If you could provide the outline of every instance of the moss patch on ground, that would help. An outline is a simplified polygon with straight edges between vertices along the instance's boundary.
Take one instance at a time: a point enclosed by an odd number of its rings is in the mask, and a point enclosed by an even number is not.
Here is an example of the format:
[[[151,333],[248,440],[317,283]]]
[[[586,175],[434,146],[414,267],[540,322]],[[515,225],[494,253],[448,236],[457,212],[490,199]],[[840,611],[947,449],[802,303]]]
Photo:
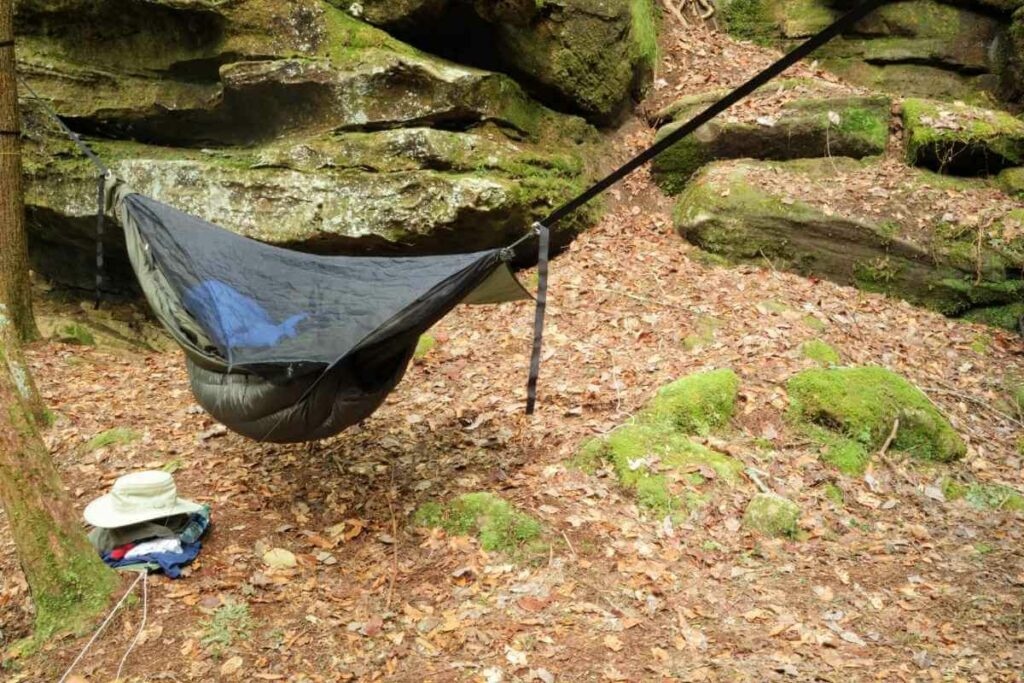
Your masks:
[[[709,501],[716,485],[733,486],[739,482],[743,469],[742,462],[692,441],[687,434],[706,434],[725,425],[732,416],[740,380],[731,370],[716,370],[685,377],[662,388],[633,420],[621,426],[604,438],[590,440],[583,444],[570,464],[590,473],[606,463],[611,466],[622,486],[634,492],[639,505],[660,516],[698,508]]]
[[[750,501],[745,512],[743,520],[745,526],[769,536],[795,538],[799,531],[798,523],[801,511],[798,505],[783,497],[773,493],[759,493]]]
[[[416,361],[423,361],[436,346],[437,342],[436,338],[428,334],[423,334],[418,341],[413,356]]]
[[[683,349],[687,351],[694,351],[704,347],[708,346],[714,342],[715,332],[721,323],[716,319],[709,317],[701,317],[697,321],[694,327],[693,332],[685,337],[682,343]]]
[[[832,346],[821,340],[815,339],[803,343],[801,347],[801,352],[803,356],[820,364],[826,366],[832,366],[840,364],[841,359],[838,353]]]
[[[705,435],[727,423],[732,417],[739,386],[739,378],[732,370],[722,369],[688,376],[662,387],[644,410],[643,414],[646,422],[669,422],[678,432]]]
[[[489,492],[476,492],[462,495],[444,504],[437,502],[428,502],[419,507],[413,515],[413,523],[418,526],[443,528],[448,533],[454,535],[473,535],[479,540],[481,548],[489,552],[501,552],[516,556],[526,555],[531,556],[542,552],[548,546],[542,541],[543,526],[538,520],[518,510],[507,501]]]
[[[90,439],[85,445],[86,451],[91,451],[111,446],[111,445],[126,444],[138,440],[141,436],[139,433],[131,429],[122,427],[116,427],[100,433]]]
[[[899,429],[890,447],[924,461],[949,462],[962,458],[966,451],[966,445],[947,420],[921,391],[896,373],[878,367],[810,369],[789,379],[787,386],[790,399],[790,417],[824,447],[823,458],[848,473],[861,472],[871,453],[880,449],[892,431],[895,421],[899,419]]]
[[[1009,486],[998,484],[986,484],[977,482],[965,484],[948,479],[943,484],[943,492],[948,500],[964,500],[973,507],[978,509],[1016,511],[1024,511],[1024,494]]]
[[[1024,303],[1014,303],[1002,306],[988,307],[973,309],[964,315],[963,319],[973,322],[980,323],[1013,331],[1018,331],[1024,316]]]

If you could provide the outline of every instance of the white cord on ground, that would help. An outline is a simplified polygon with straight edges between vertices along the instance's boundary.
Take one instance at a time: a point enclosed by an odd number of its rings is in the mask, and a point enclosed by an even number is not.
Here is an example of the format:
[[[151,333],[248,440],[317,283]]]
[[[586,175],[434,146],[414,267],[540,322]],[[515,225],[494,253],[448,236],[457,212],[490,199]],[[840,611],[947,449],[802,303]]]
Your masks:
[[[115,606],[112,609],[81,652],[75,659],[67,670],[59,680],[58,683],[64,683],[74,669],[91,648],[92,646],[108,625],[116,613],[146,574],[144,572],[135,580]]]
[[[114,681],[120,681],[122,671],[127,659],[139,640],[146,625],[148,614],[148,570],[142,569],[143,585],[143,613],[139,628],[133,640],[121,659]]]

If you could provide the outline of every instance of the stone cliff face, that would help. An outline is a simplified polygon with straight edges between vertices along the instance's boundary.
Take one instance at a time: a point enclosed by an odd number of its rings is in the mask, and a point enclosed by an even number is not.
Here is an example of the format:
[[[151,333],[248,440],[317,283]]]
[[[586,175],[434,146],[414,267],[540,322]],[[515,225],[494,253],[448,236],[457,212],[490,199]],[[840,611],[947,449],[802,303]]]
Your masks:
[[[1021,0],[965,0],[947,3],[934,0],[905,0],[886,5],[858,24],[855,29],[821,49],[817,55],[823,65],[855,83],[901,94],[982,102],[994,100],[1019,103],[1024,97],[1024,86],[1020,77],[1024,46],[1020,24],[1024,19]],[[854,4],[851,0],[733,0],[725,5],[724,20],[737,35],[769,43],[792,45],[824,28]]]
[[[518,14],[514,3],[484,3],[464,8],[493,30],[520,36],[519,60],[475,65],[472,50],[460,56],[466,65],[432,54],[367,23],[371,21],[398,32],[417,15],[445,22],[445,2],[346,4],[343,9],[318,0],[283,3],[266,0],[21,0],[16,5],[18,67],[25,80],[79,132],[89,136],[106,161],[136,189],[234,230],[273,243],[330,253],[363,251],[417,253],[480,249],[504,244],[525,231],[530,223],[582,188],[593,173],[589,159],[601,138],[580,114],[599,124],[613,120],[650,79],[654,40],[650,1],[600,0],[553,3],[550,12],[531,0],[528,13]],[[43,114],[41,104],[23,92],[30,228],[37,264],[44,272],[72,285],[90,282],[93,170]],[[565,29],[574,21],[598,21],[609,29],[601,37],[617,58],[606,60],[607,72],[583,52],[568,58],[552,22]],[[563,238],[589,220],[583,214],[561,226]],[[126,283],[125,262],[114,259],[114,284]],[[554,78],[586,70],[589,81]],[[111,233],[112,254],[117,254],[117,230]]]

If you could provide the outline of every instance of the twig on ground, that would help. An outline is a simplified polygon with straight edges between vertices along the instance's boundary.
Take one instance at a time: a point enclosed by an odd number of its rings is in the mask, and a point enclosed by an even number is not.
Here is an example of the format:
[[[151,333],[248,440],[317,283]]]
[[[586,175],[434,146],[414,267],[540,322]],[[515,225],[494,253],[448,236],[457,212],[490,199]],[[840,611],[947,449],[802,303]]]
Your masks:
[[[564,531],[562,531],[561,534],[574,558],[579,558],[575,550],[573,545]]]
[[[929,391],[953,396],[973,403],[983,408],[989,412],[1002,418],[1024,429],[1024,421],[1018,419],[993,407],[986,401],[957,390],[932,386],[922,388],[925,392]]]
[[[771,493],[771,491],[760,478],[758,471],[751,467],[748,467],[744,470],[747,475],[758,487],[762,493]]]
[[[886,439],[878,453],[879,457],[884,459],[899,430],[900,422],[898,416],[894,421],[892,429],[887,439]]]
[[[394,483],[394,463],[392,463],[390,469],[390,482],[387,494],[387,500],[389,512],[391,520],[392,550],[392,569],[386,601],[386,608],[390,608],[392,603],[399,570],[398,553],[398,538],[397,521],[394,510],[393,502],[395,481]]]

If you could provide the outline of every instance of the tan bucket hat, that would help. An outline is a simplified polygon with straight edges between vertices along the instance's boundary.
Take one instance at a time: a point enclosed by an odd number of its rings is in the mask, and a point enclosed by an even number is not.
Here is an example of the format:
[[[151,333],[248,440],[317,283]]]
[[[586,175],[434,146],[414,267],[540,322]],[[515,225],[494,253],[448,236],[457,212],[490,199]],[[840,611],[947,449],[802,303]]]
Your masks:
[[[169,473],[158,471],[143,471],[122,476],[116,480],[110,493],[91,502],[84,511],[84,518],[92,526],[111,529],[163,518],[200,511],[202,506],[194,502],[179,498],[173,478]]]

